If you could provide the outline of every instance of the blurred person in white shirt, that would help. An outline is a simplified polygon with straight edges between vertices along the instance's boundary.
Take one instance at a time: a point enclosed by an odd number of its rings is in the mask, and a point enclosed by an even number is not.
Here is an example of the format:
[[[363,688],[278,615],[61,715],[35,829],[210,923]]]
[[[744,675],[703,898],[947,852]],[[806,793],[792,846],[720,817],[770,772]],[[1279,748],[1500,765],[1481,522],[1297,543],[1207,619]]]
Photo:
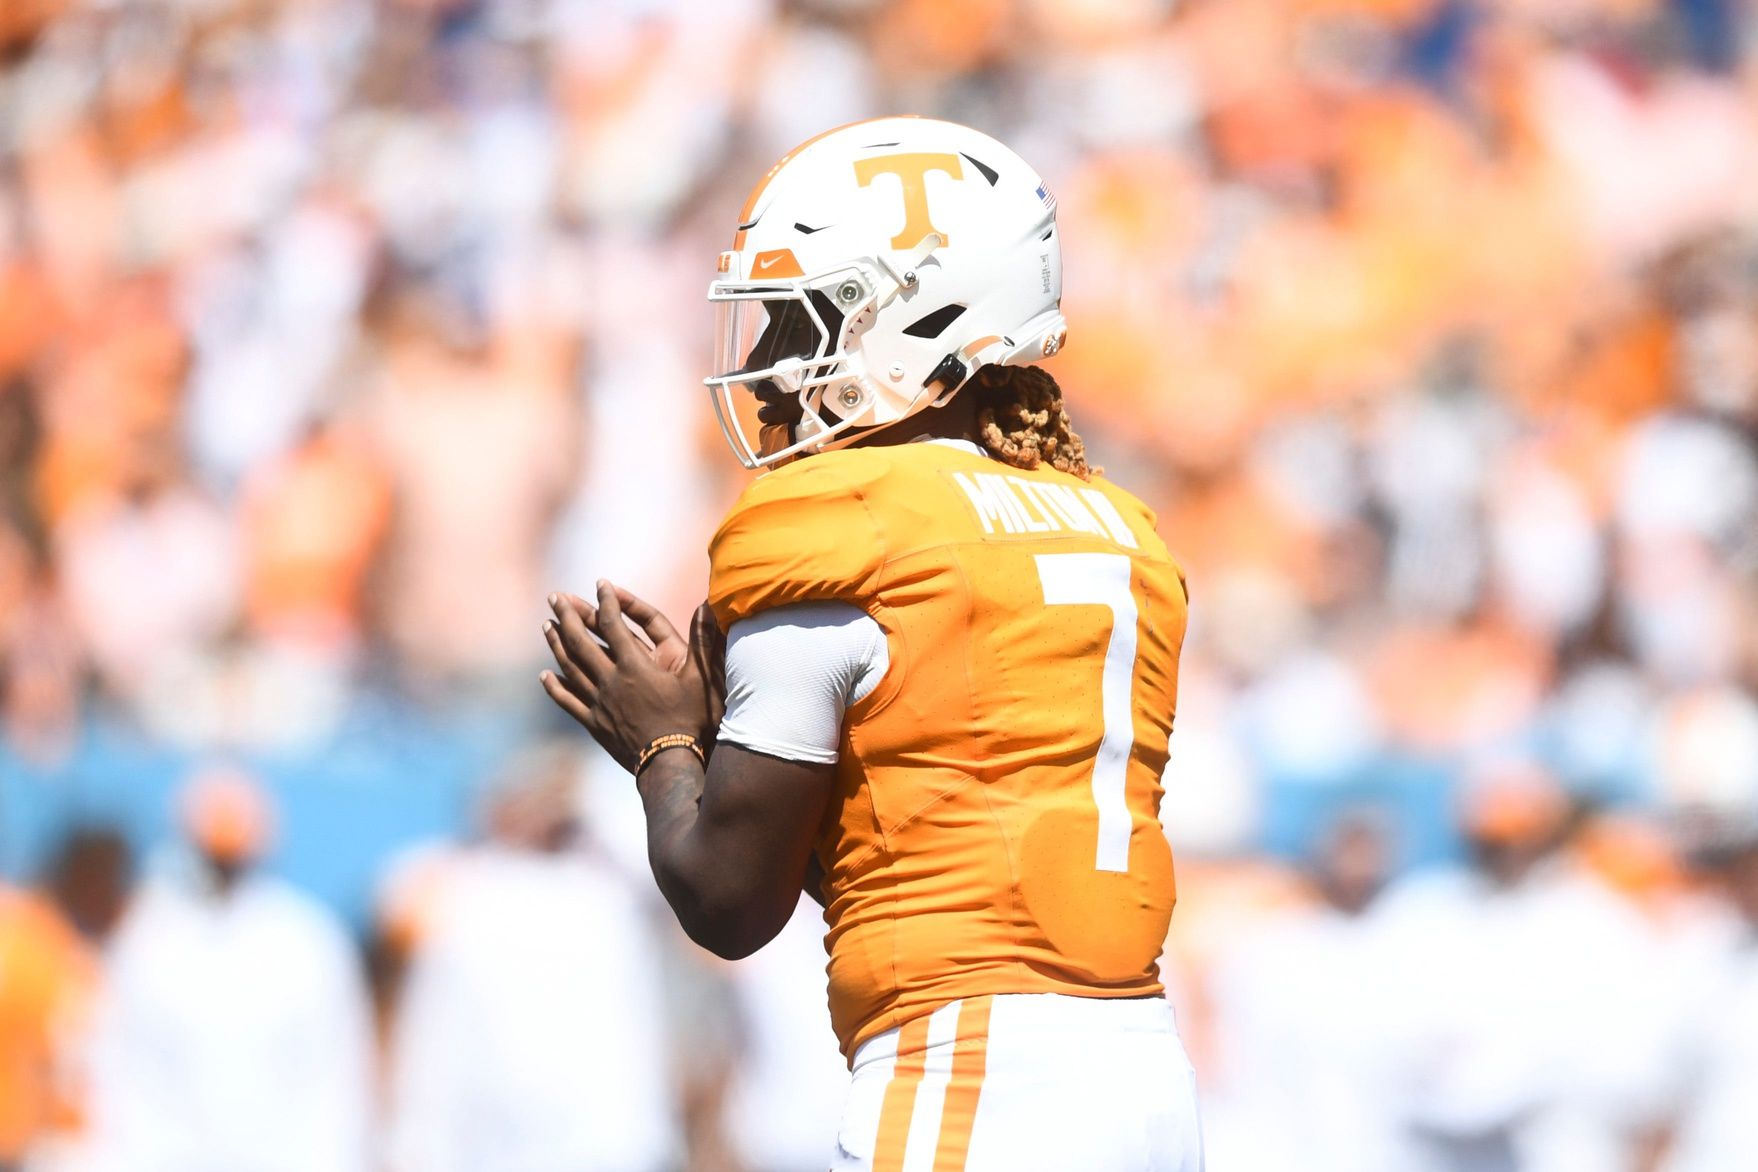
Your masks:
[[[1238,1172],[1401,1172],[1390,1108],[1392,1064],[1383,1005],[1384,962],[1375,903],[1389,873],[1392,846],[1383,820],[1365,809],[1342,813],[1317,844],[1308,872],[1315,900],[1274,914],[1233,947],[1217,967],[1212,987],[1220,1080],[1206,1101],[1205,1140],[1218,1164]]]
[[[1673,1064],[1677,1110],[1668,1156],[1660,1166],[1667,1172],[1736,1172],[1747,1167],[1758,1150],[1758,821],[1752,821],[1715,843],[1705,868],[1716,878],[1722,914],[1702,923],[1682,950],[1681,966],[1688,974],[1679,999],[1680,1016]]]
[[[1727,1172],[1747,1166],[1758,1147],[1758,966],[1758,701],[1735,687],[1672,697],[1658,722],[1656,769],[1661,796],[1678,840],[1702,877],[1693,911],[1675,935],[1668,993],[1676,1010],[1669,1064],[1673,1110],[1665,1172]]]
[[[1665,1016],[1653,993],[1658,976],[1656,934],[1634,910],[1565,850],[1575,823],[1571,800],[1555,779],[1534,763],[1502,764],[1467,777],[1459,810],[1471,862],[1467,868],[1409,878],[1387,893],[1383,910],[1389,962],[1385,985],[1397,1056],[1395,1112],[1411,1147],[1402,1168],[1449,1172],[1619,1172],[1634,1168],[1660,1113]]]
[[[823,1172],[826,1151],[833,1150],[846,1094],[847,1066],[836,1048],[823,988],[824,918],[818,905],[803,898],[791,919],[774,939],[746,960],[726,968],[742,1034],[723,1123],[733,1148],[746,1167],[763,1172]]]
[[[654,1172],[673,1167],[677,1153],[675,1099],[668,1063],[659,941],[630,880],[596,851],[580,849],[577,756],[565,747],[544,747],[514,761],[492,788],[486,812],[487,841],[449,862],[442,892],[411,962],[391,1039],[389,1162],[394,1172]]]
[[[85,497],[54,530],[54,559],[60,601],[73,631],[107,686],[155,714],[170,706],[160,686],[168,673],[219,637],[236,618],[238,595],[237,548],[232,522],[220,506],[188,479],[181,455],[169,440],[145,442],[129,454],[116,491]]]
[[[198,776],[181,794],[179,817],[190,851],[147,881],[121,923],[106,965],[105,984],[95,1016],[91,1055],[91,1164],[96,1172],[366,1172],[369,1151],[370,1045],[368,1012],[359,962],[342,928],[326,910],[289,886],[253,869],[271,840],[273,814],[263,790],[241,773],[213,771]]]

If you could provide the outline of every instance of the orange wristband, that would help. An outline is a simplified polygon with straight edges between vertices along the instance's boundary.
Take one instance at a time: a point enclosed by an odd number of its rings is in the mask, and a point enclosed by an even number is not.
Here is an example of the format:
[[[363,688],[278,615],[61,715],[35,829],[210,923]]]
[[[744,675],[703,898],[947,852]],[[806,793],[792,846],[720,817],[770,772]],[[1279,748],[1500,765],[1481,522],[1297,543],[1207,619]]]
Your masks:
[[[637,777],[654,756],[668,749],[677,748],[685,748],[692,752],[703,766],[706,767],[706,756],[696,738],[691,734],[675,733],[656,737],[646,745],[639,755],[634,773]]]

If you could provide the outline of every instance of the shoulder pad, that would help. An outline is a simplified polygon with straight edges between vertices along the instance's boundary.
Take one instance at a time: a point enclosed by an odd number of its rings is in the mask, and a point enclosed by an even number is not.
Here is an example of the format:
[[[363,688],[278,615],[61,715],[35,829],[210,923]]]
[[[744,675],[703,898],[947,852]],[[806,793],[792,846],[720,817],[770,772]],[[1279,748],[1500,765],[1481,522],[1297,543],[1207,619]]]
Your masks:
[[[890,466],[878,451],[848,450],[820,454],[760,476],[747,488],[725,518],[710,543],[710,604],[722,629],[750,615],[793,602],[821,600],[859,601],[871,591],[886,557],[881,531],[865,499]]]

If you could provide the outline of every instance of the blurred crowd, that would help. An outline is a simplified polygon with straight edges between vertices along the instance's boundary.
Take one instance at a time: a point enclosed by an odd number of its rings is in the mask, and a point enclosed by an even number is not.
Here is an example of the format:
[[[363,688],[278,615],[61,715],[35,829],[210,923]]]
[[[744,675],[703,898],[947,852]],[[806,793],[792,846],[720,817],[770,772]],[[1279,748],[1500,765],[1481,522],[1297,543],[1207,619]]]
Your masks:
[[[684,614],[703,594],[706,536],[741,483],[700,390],[712,333],[704,287],[747,188],[787,148],[832,124],[913,111],[971,122],[1031,159],[1059,196],[1071,346],[1050,365],[1098,462],[1152,505],[1194,588],[1165,819],[1179,854],[1181,896],[1166,966],[1200,1072],[1216,1172],[1735,1171],[1758,1156],[1758,539],[1758,5],[1741,0],[6,0],[0,7],[0,877],[0,1167],[291,1172],[821,1168],[841,1092],[811,912],[757,959],[730,970],[689,951],[655,907],[626,783],[599,758],[558,748],[535,679],[544,593],[607,575]]]
[[[551,740],[511,757],[482,790],[466,841],[423,843],[387,861],[370,929],[359,947],[335,912],[260,865],[273,848],[281,812],[259,780],[230,764],[201,768],[176,793],[173,836],[141,866],[118,835],[90,828],[68,838],[40,892],[7,892],[0,906],[0,1168],[36,1172],[756,1172],[819,1168],[833,1141],[846,1074],[828,1030],[816,909],[801,912],[759,959],[734,969],[689,948],[652,892],[638,844],[632,854],[587,813],[578,746]]]

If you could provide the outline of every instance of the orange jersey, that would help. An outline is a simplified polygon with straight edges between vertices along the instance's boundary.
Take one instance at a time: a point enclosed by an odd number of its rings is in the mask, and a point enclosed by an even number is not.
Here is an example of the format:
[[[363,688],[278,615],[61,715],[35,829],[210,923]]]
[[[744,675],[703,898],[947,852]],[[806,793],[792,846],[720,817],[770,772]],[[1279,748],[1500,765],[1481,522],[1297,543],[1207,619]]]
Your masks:
[[[0,888],[0,1165],[21,1159],[34,1142],[55,1127],[76,1123],[77,1105],[65,1100],[58,1085],[65,1030],[74,1024],[96,977],[86,947],[57,911],[37,895]]]
[[[1182,576],[1140,501],[1097,477],[1089,483],[1048,468],[1025,472],[943,443],[826,452],[766,474],[750,485],[712,540],[710,601],[722,626],[778,606],[815,599],[861,606],[886,632],[890,665],[882,682],[845,714],[836,789],[815,850],[825,871],[831,1014],[845,1056],[869,1037],[963,997],[1036,992],[1120,998],[1161,992],[1157,964],[1175,898],[1171,854],[1158,820],[1187,608]]]

